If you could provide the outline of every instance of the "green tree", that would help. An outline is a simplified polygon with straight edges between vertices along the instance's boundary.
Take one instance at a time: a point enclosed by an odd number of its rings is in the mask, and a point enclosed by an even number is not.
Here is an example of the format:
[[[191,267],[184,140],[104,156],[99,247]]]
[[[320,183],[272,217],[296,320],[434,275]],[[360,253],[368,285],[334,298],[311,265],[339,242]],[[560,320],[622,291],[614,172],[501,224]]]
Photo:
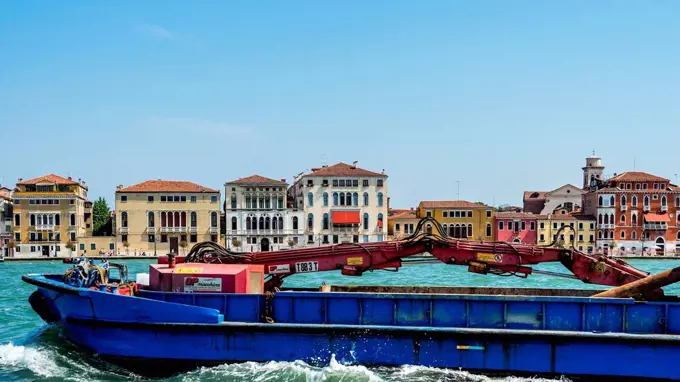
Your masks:
[[[111,218],[110,209],[105,199],[101,197],[95,201],[93,208],[93,236],[108,236],[112,234],[112,222]]]
[[[234,238],[233,240],[232,238],[231,245],[236,248],[237,248],[241,247],[242,243],[238,239]]]
[[[185,240],[183,240],[179,242],[179,247],[181,247],[183,251],[184,255],[186,255],[186,249],[188,246],[188,242]]]

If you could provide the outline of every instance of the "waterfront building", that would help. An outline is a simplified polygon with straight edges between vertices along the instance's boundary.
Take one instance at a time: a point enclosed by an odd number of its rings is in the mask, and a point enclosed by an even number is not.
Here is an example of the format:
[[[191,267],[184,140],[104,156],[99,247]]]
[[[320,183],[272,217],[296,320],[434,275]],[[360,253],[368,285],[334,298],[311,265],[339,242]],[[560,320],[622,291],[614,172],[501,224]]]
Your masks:
[[[582,252],[591,253],[595,250],[596,240],[596,233],[595,220],[593,216],[571,213],[567,213],[565,209],[561,209],[552,214],[537,216],[537,244],[544,246],[553,244],[567,248],[572,246]]]
[[[123,255],[132,255],[142,253],[164,255],[168,253],[185,254],[196,243],[206,241],[219,242],[220,191],[186,181],[149,180],[129,187],[118,186],[115,197],[116,239],[117,252]]]
[[[613,254],[649,254],[680,253],[680,187],[671,183],[668,179],[643,172],[626,172],[604,181],[595,182],[591,185],[590,190],[583,198],[584,211],[597,217],[597,250],[606,250],[613,249]]]
[[[288,204],[287,192],[288,186],[284,179],[277,180],[257,175],[253,175],[225,183],[225,218],[227,242],[227,246],[231,248],[233,240],[241,243],[237,250],[254,251],[275,251],[304,244],[304,212]]]
[[[419,204],[417,213],[418,217],[432,217],[439,222],[450,237],[457,238],[469,238],[479,240],[494,240],[493,236],[494,212],[493,207],[482,204],[459,200],[452,201],[423,201]],[[428,232],[433,229],[429,224],[424,227]]]
[[[585,191],[570,184],[567,184],[551,191],[525,191],[523,198],[524,212],[536,214],[551,214],[555,209],[564,208],[569,212],[575,212],[581,210],[582,196]]]
[[[391,210],[388,219],[388,235],[391,239],[398,240],[410,235],[414,233],[420,219],[417,215],[416,211],[413,209],[401,210]]]
[[[71,255],[72,251],[66,247],[68,242],[76,244],[78,237],[92,235],[92,203],[87,200],[88,187],[83,180],[74,181],[71,177],[65,178],[52,174],[28,180],[19,179],[13,197],[13,220],[12,229],[16,245],[15,256],[48,256]]]
[[[384,241],[387,231],[388,203],[388,187],[387,176],[384,172],[378,173],[357,167],[357,161],[351,165],[343,163],[313,169],[308,173],[297,176],[289,192],[297,208],[304,211],[304,226],[307,245],[336,244],[342,242],[371,242]]]
[[[4,186],[0,185],[0,256],[12,256],[13,250],[10,246],[10,241],[13,241],[12,234],[12,224],[13,210],[12,206],[13,202],[12,195],[12,190]]]
[[[495,240],[521,244],[536,244],[537,240],[537,219],[539,215],[518,211],[510,211],[506,212],[495,212],[495,225],[496,229]]]

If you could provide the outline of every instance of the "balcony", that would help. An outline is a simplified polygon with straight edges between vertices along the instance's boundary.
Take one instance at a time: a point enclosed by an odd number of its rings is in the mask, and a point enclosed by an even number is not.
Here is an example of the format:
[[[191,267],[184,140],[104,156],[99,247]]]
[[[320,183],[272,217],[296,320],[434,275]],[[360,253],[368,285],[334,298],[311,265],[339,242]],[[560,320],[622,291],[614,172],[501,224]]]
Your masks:
[[[161,233],[183,233],[187,232],[187,227],[161,227],[160,230]]]
[[[643,225],[643,229],[645,230],[656,231],[660,231],[667,230],[667,224],[665,223],[644,223]]]
[[[668,210],[668,209],[667,205],[662,205],[660,209],[663,212],[667,212]]]
[[[189,233],[192,234],[197,234],[197,227],[190,227],[189,229]]]
[[[128,234],[129,230],[129,228],[127,227],[120,227],[120,233],[123,234]]]
[[[233,235],[238,236],[246,236],[265,235],[269,236],[286,235],[299,235],[303,234],[303,230],[283,229],[264,229],[260,230],[227,230],[226,233],[227,236]]]
[[[155,227],[147,227],[147,230],[148,234],[154,234],[156,231]]]
[[[598,224],[597,228],[600,229],[614,229],[615,227],[615,225],[613,224]]]
[[[50,224],[40,224],[42,225],[37,225],[33,226],[34,230],[53,230],[56,228],[54,227],[58,228],[59,226],[55,226],[54,224],[48,225]]]
[[[211,234],[215,234],[219,233],[219,228],[217,227],[210,227],[210,232]]]
[[[650,207],[649,205],[645,205],[644,207],[643,205],[643,210],[644,212],[648,212],[650,211]]]
[[[627,212],[628,207],[626,205],[622,205],[620,209],[620,210],[625,212],[626,210]]]

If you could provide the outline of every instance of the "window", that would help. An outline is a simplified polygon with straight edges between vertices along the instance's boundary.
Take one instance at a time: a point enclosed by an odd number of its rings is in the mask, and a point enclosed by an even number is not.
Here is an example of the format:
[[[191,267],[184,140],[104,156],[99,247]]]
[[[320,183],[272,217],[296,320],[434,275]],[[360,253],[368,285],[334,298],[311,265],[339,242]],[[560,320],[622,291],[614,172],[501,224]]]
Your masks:
[[[385,181],[382,179],[378,179],[377,182],[377,187],[383,187],[383,183]]]
[[[328,206],[328,198],[329,200],[328,194],[329,193],[325,192],[323,194],[323,206]]]
[[[14,217],[14,223],[15,227],[19,227],[21,221],[20,214],[15,214]]]
[[[603,206],[603,198],[601,195],[598,199],[598,206],[601,206],[599,207]]]
[[[197,197],[195,196],[190,196],[190,202],[192,203],[196,203],[197,199]]]
[[[589,238],[589,242],[594,242],[594,235],[590,235]]]
[[[582,242],[583,240],[583,236],[581,233],[579,236],[579,241]]]
[[[626,232],[622,231],[620,236],[621,236],[622,241],[624,238],[625,240],[625,233]]]
[[[21,241],[21,236],[20,232],[15,232],[14,237],[15,235],[15,241],[18,243],[22,242]]]
[[[235,231],[236,229],[237,231],[237,219],[236,217],[232,217],[231,222],[231,229]]]
[[[362,182],[363,187],[368,187],[369,185],[369,181],[368,179],[364,179]]]
[[[507,224],[508,230],[511,231],[512,231],[513,227],[513,222],[511,221],[510,220]]]
[[[377,196],[378,200],[378,206],[381,207],[383,206],[383,196],[382,192],[379,192]]]
[[[31,226],[35,226],[36,224],[36,217],[34,214],[30,214],[29,217],[29,225]],[[38,225],[40,225],[42,224],[41,220],[41,215],[38,215]]]
[[[655,190],[659,188],[659,184],[658,183],[654,183],[653,185],[653,189],[655,189]]]
[[[448,212],[447,211],[443,211],[443,217],[446,218],[448,217]]]
[[[155,227],[155,219],[154,214],[153,212],[149,212],[148,215],[148,227],[152,227],[151,228]]]
[[[357,194],[356,192],[352,194],[352,198],[353,204],[354,206],[358,206],[359,205],[358,198],[358,192]]]
[[[218,216],[217,212],[213,212],[215,211],[211,212],[211,227],[214,228],[218,226]]]
[[[368,193],[365,192],[363,195],[363,204],[364,206],[368,206],[369,204],[369,198]]]
[[[492,231],[491,224],[487,223],[486,226],[486,237],[491,237],[492,235]]]
[[[531,231],[535,231],[536,227],[535,226],[535,222],[533,221],[531,222],[530,223],[530,229]]]
[[[121,214],[121,227],[126,228],[128,228],[128,217],[127,212],[123,211]],[[76,215],[72,215],[73,217]]]
[[[74,242],[76,240],[76,236],[75,232],[70,232],[70,241]],[[127,235],[123,235],[123,241],[126,241]]]
[[[213,195],[212,197],[211,195],[211,203],[217,203],[217,196]]]
[[[364,213],[363,218],[363,229],[368,230],[369,228],[369,217],[368,213]]]
[[[358,179],[353,179],[352,182],[352,186],[354,187],[358,187]]]
[[[558,228],[558,224],[556,223],[557,222],[553,223],[553,229],[557,229]]]
[[[545,228],[545,224],[544,222],[540,222],[539,225],[540,229],[544,229]]]
[[[467,211],[467,216],[468,218],[472,218],[473,214],[473,212],[471,211]]]
[[[70,214],[70,225],[72,226],[76,226],[76,215],[74,214]]]
[[[491,210],[487,210],[486,212],[486,216],[487,218],[491,218],[492,214],[492,211]]]
[[[121,202],[127,202],[127,195],[121,195]]]
[[[80,250],[83,251],[85,250],[85,244],[83,243],[82,242],[79,246]]]
[[[636,195],[634,195],[631,199],[631,206],[636,207],[637,205],[637,200],[638,200]]]
[[[395,231],[400,231],[400,225],[401,224],[397,223],[395,225]]]
[[[196,228],[197,226],[197,213],[195,212],[191,212],[190,217],[190,225],[192,228]]]
[[[165,195],[161,195],[160,197],[160,201],[162,202],[166,202],[167,200],[166,196]]]
[[[190,236],[189,234],[190,242],[192,243],[196,243],[197,241],[197,235],[195,234],[191,234]]]
[[[334,206],[338,206],[339,204],[339,196],[337,192],[334,192],[333,195],[333,204]]]
[[[154,202],[154,196],[152,195],[148,195],[147,197],[147,201],[150,202]]]
[[[237,199],[236,195],[232,195],[231,200],[231,208],[232,210],[237,208]]]
[[[461,211],[453,211],[450,216],[457,218],[460,218],[461,216]],[[463,210],[463,217],[465,216],[465,212]]]
[[[298,229],[298,219],[297,217],[293,217],[292,220],[293,229],[296,230]]]
[[[168,238],[166,234],[161,234],[161,243],[166,243],[168,242]]]
[[[152,243],[155,242],[155,235],[151,234],[149,234],[148,237],[148,242]]]
[[[340,206],[344,206],[345,204],[345,195],[344,193],[340,193],[339,196],[339,204]]]
[[[339,184],[337,179],[333,179],[335,180],[332,180],[332,186],[334,187],[338,187],[338,183]]]
[[[324,213],[323,218],[322,229],[327,230],[329,229],[329,217],[328,213]]]
[[[539,240],[542,242],[546,241],[545,240],[545,236],[544,234],[540,234],[539,236]]]
[[[615,198],[616,197],[612,196],[610,198],[610,206],[613,206],[611,207],[615,206]]]
[[[96,245],[95,243],[91,243],[91,246],[90,247],[92,251],[96,250]]]
[[[503,221],[499,221],[498,228],[499,231],[503,231],[504,229],[504,223]],[[510,222],[509,224],[509,230],[510,228]]]
[[[664,194],[661,199],[661,205],[662,207],[666,207],[667,205],[667,198]]]
[[[521,223],[521,229],[522,231],[526,230],[526,223],[527,222],[523,221]]]
[[[622,195],[621,198],[621,205],[624,206],[626,205],[627,200],[625,195]]]
[[[635,185],[635,189],[638,190],[642,189],[641,188],[641,184],[637,183]]]
[[[649,207],[650,199],[649,201],[649,197],[650,196],[646,195],[645,194],[643,203],[644,207]]]
[[[383,215],[384,214],[380,213],[378,215],[377,221],[378,219],[378,225],[379,229],[382,229],[383,227]]]
[[[642,189],[644,190],[648,189],[648,183],[647,185],[646,183],[642,185]]]
[[[589,225],[590,230],[593,230],[595,228],[595,224],[591,222]]]
[[[307,220],[308,222],[308,227],[310,230],[313,229],[313,214],[309,213],[308,216]]]
[[[426,211],[426,216],[428,217],[432,217],[432,212],[430,211]]]

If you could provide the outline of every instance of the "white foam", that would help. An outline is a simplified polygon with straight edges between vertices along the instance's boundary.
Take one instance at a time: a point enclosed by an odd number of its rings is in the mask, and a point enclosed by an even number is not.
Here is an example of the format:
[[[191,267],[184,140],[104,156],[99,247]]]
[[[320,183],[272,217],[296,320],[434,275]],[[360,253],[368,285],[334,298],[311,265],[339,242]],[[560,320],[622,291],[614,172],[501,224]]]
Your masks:
[[[0,345],[0,366],[16,370],[21,369],[29,369],[35,374],[42,377],[48,377],[63,376],[66,372],[60,367],[42,351],[37,349],[23,346],[19,346],[9,343],[10,344]]]

